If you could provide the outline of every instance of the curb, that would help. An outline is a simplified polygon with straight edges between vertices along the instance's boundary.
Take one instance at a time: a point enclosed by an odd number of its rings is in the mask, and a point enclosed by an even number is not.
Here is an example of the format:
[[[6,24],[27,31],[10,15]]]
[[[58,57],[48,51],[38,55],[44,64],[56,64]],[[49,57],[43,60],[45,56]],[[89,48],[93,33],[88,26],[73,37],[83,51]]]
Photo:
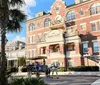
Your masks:
[[[100,85],[100,79],[97,80],[93,83],[90,85]]]

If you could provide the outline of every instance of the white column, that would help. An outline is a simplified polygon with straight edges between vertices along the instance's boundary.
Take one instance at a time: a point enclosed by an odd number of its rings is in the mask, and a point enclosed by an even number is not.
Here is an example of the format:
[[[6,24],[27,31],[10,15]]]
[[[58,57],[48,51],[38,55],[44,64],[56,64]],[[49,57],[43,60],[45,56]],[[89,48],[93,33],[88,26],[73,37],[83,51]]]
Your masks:
[[[7,69],[9,66],[9,60],[7,58]]]
[[[99,65],[99,73],[100,71],[100,60],[99,63],[98,67]]]
[[[97,66],[99,67],[99,73],[100,71],[100,60],[98,64],[97,62]]]

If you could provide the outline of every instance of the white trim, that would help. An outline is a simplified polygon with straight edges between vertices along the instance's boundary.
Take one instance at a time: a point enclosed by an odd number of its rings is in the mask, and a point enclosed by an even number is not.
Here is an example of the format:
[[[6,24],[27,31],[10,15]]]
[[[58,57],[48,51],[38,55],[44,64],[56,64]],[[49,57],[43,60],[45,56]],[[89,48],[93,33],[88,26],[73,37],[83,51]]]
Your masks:
[[[92,42],[96,42],[97,41],[98,43],[98,40],[92,40]]]
[[[82,44],[85,43],[89,43],[89,41],[83,41]]]
[[[100,19],[98,20],[90,21],[90,23],[95,23],[99,21],[100,21]]]
[[[86,23],[82,23],[79,25],[86,25]]]

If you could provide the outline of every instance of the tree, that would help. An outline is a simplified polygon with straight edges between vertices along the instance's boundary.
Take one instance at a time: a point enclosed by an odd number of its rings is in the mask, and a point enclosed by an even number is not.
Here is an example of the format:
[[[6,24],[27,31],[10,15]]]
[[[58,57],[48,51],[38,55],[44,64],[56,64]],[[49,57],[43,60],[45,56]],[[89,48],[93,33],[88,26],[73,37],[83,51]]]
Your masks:
[[[1,61],[0,66],[1,66],[0,73],[0,85],[7,85],[7,81],[6,72],[7,68],[6,65],[7,61],[5,53],[5,46],[6,42],[5,44],[6,37],[6,35],[5,37],[7,31],[16,32],[22,31],[21,30],[21,23],[25,20],[26,16],[19,8],[20,7],[24,4],[26,3],[22,0],[0,0],[0,28],[1,34],[0,32],[1,36],[1,54],[0,63]],[[11,9],[12,8],[14,9]]]
[[[26,59],[23,57],[19,57],[18,60],[18,66],[26,66]]]

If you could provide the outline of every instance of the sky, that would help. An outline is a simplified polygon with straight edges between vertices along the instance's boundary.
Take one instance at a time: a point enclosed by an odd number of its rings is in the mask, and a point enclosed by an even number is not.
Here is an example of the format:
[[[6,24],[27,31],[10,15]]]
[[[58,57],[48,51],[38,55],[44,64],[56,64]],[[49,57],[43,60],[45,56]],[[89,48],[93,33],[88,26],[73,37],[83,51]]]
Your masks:
[[[27,16],[27,19],[31,19],[34,18],[35,13],[42,11],[44,11],[48,13],[50,10],[50,8],[55,1],[56,0],[25,0],[26,5],[21,8],[22,11],[23,9]],[[22,28],[21,32],[15,33],[7,33],[7,35],[6,35],[9,42],[12,41],[16,40],[20,40],[26,42],[26,23],[24,22],[21,24]],[[74,3],[74,0],[64,0],[66,3],[66,5],[69,5]]]

